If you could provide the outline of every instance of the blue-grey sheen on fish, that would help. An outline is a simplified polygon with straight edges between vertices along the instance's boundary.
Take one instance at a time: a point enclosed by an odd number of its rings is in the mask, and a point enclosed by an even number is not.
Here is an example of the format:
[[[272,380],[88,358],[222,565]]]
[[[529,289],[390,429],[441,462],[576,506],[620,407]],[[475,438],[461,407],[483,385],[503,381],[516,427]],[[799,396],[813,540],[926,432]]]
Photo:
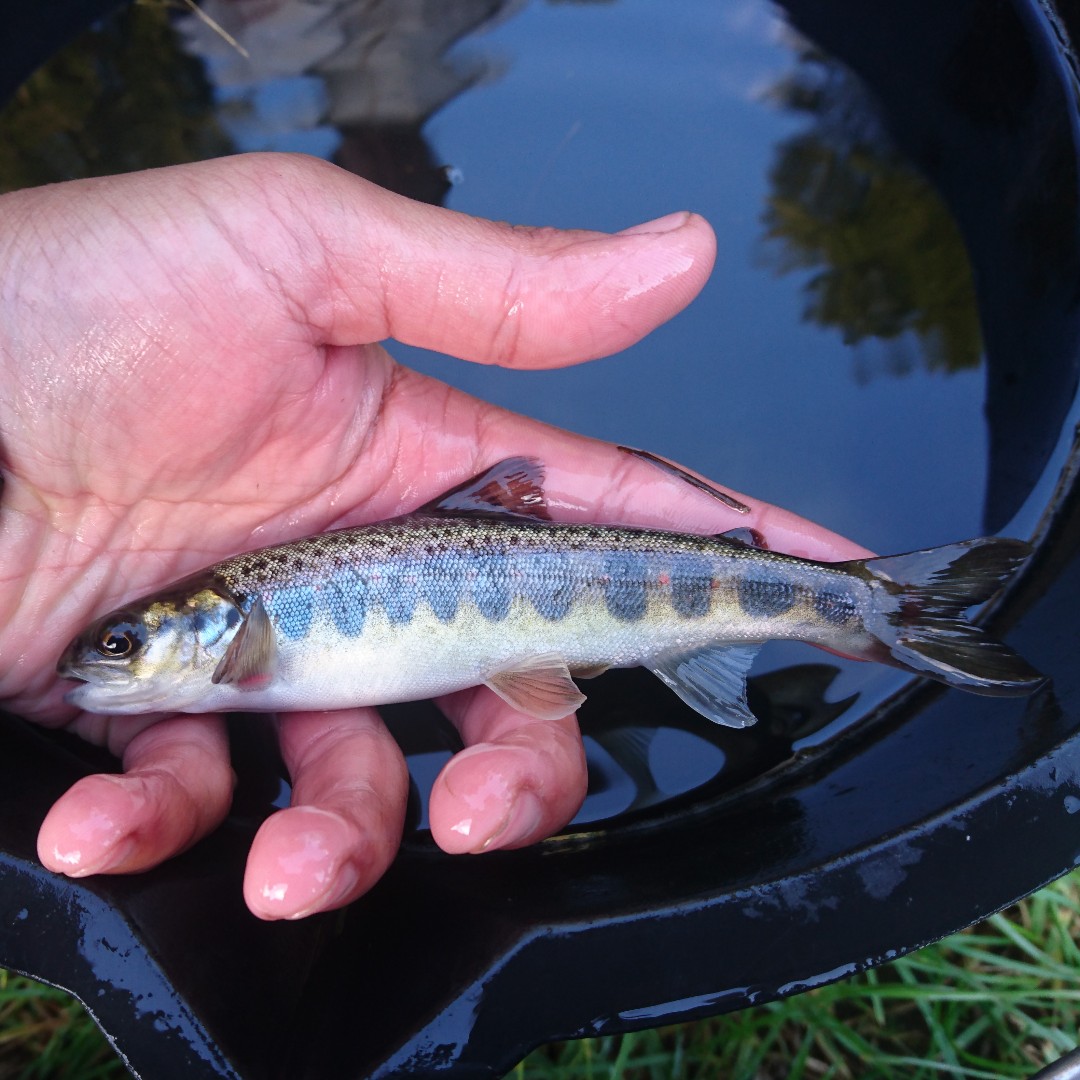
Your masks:
[[[100,618],[72,642],[57,667],[62,676],[82,680],[67,700],[89,711],[117,714],[168,711],[324,710],[428,698],[484,684],[519,711],[544,720],[564,717],[585,700],[574,681],[613,667],[646,666],[697,712],[721,724],[740,728],[754,722],[745,697],[745,675],[762,641],[790,638],[856,657],[890,664],[975,692],[998,695],[1029,694],[1046,680],[1022,659],[964,618],[967,609],[988,599],[1030,554],[1025,542],[987,537],[909,554],[829,564],[780,554],[722,536],[702,536],[636,528],[555,523],[548,519],[539,462],[515,457],[413,513],[380,523],[331,532],[232,557]]]

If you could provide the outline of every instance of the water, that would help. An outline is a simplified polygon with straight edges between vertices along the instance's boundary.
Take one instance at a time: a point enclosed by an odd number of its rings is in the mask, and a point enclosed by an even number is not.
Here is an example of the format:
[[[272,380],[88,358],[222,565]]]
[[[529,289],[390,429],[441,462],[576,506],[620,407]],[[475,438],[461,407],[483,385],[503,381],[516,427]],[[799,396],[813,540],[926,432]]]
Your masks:
[[[480,369],[394,346],[400,359],[505,406],[596,437],[648,447],[680,460],[725,484],[795,509],[879,550],[901,550],[979,533],[986,476],[986,434],[977,336],[962,357],[970,366],[958,371],[931,370],[929,349],[911,332],[845,344],[843,326],[826,328],[804,317],[815,269],[777,273],[787,245],[767,238],[764,218],[776,188],[771,176],[816,122],[771,100],[778,86],[801,70],[793,37],[769,4],[694,2],[661,8],[644,0],[625,0],[615,5],[533,4],[468,45],[473,53],[500,58],[505,67],[497,79],[456,97],[425,128],[438,160],[452,163],[465,177],[448,195],[446,205],[470,213],[519,222],[615,230],[681,207],[700,211],[717,229],[720,254],[711,282],[688,311],[618,358],[564,371],[528,375]],[[880,155],[909,183],[911,199],[935,203],[936,198],[885,144]],[[967,293],[968,311],[948,312],[954,322],[974,321],[974,294]],[[861,192],[842,192],[848,216],[857,215]],[[958,238],[952,235],[961,275],[969,273]],[[915,253],[907,253],[913,277],[920,271]],[[911,438],[912,417],[918,417],[919,439]]]
[[[900,551],[980,534],[989,479],[984,358],[971,271],[960,235],[940,197],[889,141],[873,95],[844,66],[792,31],[781,9],[757,0],[509,4],[478,0],[453,5],[261,4],[208,0],[203,9],[225,33],[189,15],[169,23],[161,8],[133,7],[97,25],[34,77],[0,118],[0,133],[12,149],[0,167],[3,188],[255,149],[301,150],[331,158],[384,184],[470,214],[522,223],[613,230],[684,207],[701,212],[717,229],[720,256],[709,284],[690,309],[620,356],[557,372],[518,373],[472,365],[392,343],[399,360],[506,407],[582,433],[657,451],[738,490],[781,504],[881,551]],[[793,742],[847,727],[866,705],[888,696],[901,680],[896,674],[827,657],[788,645],[767,650],[755,669],[759,705],[770,718],[751,734],[715,730],[696,718],[642,736],[619,689],[599,693],[589,747],[595,782],[581,822],[648,807],[722,775],[733,784],[790,756]],[[410,755],[420,790],[449,752],[442,734]],[[806,686],[805,707],[795,708],[767,674],[781,667]]]

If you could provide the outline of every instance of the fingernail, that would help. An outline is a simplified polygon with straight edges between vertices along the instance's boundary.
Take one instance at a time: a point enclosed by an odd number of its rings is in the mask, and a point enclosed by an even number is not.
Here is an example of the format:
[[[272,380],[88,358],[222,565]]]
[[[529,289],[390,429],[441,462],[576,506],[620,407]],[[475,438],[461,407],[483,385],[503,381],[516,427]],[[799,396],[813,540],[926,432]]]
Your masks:
[[[482,851],[496,850],[510,847],[523,843],[537,831],[543,819],[543,807],[536,795],[528,790],[518,794],[501,827],[484,842],[480,849]]]
[[[320,912],[332,910],[343,905],[349,901],[359,882],[359,871],[351,861],[345,863],[333,873],[332,884],[321,893],[310,899],[308,904],[302,909],[284,917],[288,920],[298,920]]]
[[[617,235],[661,234],[671,232],[676,230],[686,223],[690,216],[689,211],[678,211],[647,222],[635,225],[620,231]]]
[[[252,910],[264,919],[299,919],[349,902],[360,883],[360,870],[367,852],[350,823],[334,811],[311,806],[300,806],[283,811],[264,822],[260,839],[274,855],[269,861],[259,863],[260,880],[245,881],[245,890]]]
[[[56,852],[58,861],[65,863],[71,868],[65,868],[64,873],[72,878],[80,878],[110,872],[125,864],[137,846],[134,837],[126,836],[119,839],[113,844],[99,853],[96,859],[83,861],[80,852],[69,853],[66,857]]]

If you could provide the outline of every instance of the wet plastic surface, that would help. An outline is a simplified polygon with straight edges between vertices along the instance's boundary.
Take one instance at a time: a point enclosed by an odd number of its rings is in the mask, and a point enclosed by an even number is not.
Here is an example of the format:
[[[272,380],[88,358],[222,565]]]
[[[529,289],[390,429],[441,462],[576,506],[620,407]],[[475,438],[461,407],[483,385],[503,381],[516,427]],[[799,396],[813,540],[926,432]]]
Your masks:
[[[863,719],[832,738],[800,737],[826,721],[828,664],[800,672],[802,697],[787,678],[761,677],[750,690],[762,722],[750,752],[735,734],[722,741],[726,761],[717,778],[671,800],[639,799],[630,813],[595,821],[530,850],[467,859],[444,857],[416,830],[381,886],[346,912],[293,924],[260,924],[241,906],[240,880],[247,844],[279,792],[262,727],[236,725],[240,790],[229,823],[195,850],[144,876],[72,882],[43,872],[33,855],[36,830],[49,805],[79,774],[111,765],[81,746],[4,719],[0,775],[6,809],[0,827],[0,963],[70,989],[85,1001],[136,1073],[159,1078],[496,1077],[535,1044],[557,1037],[615,1031],[730,1010],[793,993],[894,957],[995,911],[1080,863],[1080,669],[1076,657],[1075,609],[1080,595],[1080,459],[1074,453],[1078,348],[1075,112],[1069,60],[1044,11],[1035,5],[916,0],[868,13],[857,0],[793,1],[785,6],[792,24],[860,75],[875,93],[894,139],[945,195],[972,253],[986,343],[992,440],[988,528],[1011,521],[1038,540],[1037,556],[993,614],[993,628],[1054,682],[1029,701],[983,699],[896,678],[873,700],[863,698]],[[679,728],[678,704],[645,672],[595,682],[582,721],[594,733],[627,715]],[[438,751],[436,729],[409,722],[427,707],[396,711],[415,758]]]

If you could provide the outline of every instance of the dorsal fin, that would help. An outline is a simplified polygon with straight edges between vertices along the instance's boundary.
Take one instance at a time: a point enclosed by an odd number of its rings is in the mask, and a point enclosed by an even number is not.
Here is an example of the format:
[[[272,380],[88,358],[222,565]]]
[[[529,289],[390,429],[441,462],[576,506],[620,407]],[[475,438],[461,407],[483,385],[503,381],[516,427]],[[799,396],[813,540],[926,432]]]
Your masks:
[[[483,473],[450,490],[421,508],[420,513],[476,514],[501,516],[507,514],[550,520],[543,487],[544,473],[543,465],[538,459],[521,456],[500,461]]]

